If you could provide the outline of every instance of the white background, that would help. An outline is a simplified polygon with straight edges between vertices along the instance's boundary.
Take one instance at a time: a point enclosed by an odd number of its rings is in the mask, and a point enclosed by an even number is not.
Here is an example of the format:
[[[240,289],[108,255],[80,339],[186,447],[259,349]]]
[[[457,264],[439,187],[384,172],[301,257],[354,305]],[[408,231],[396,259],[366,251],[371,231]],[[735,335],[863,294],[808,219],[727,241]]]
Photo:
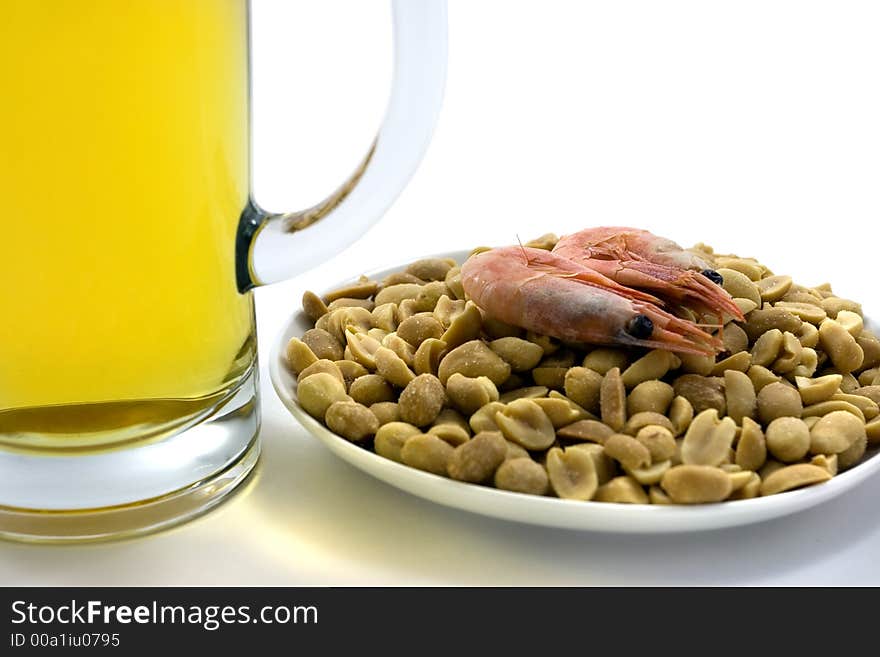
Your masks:
[[[830,279],[838,291],[877,309],[876,277],[880,166],[880,7],[871,2],[523,1],[451,0],[450,55],[446,103],[432,145],[416,176],[383,221],[345,254],[296,280],[256,292],[262,356],[305,287],[323,288],[335,280],[417,254],[528,239],[545,232],[565,233],[590,224],[628,224],[646,227],[685,244],[706,240],[720,250],[755,256],[811,285]],[[180,528],[129,542],[68,548],[0,545],[0,584],[47,584],[880,584],[876,555],[880,547],[880,481],[869,482],[836,500],[796,516],[748,528],[670,537],[627,537],[540,529],[485,519],[432,505],[392,489],[338,461],[285,414],[264,376],[264,457],[257,476],[245,491],[207,516]],[[275,210],[305,208],[332,190],[357,164],[380,120],[390,81],[390,11],[380,0],[253,0],[255,194],[262,205]]]

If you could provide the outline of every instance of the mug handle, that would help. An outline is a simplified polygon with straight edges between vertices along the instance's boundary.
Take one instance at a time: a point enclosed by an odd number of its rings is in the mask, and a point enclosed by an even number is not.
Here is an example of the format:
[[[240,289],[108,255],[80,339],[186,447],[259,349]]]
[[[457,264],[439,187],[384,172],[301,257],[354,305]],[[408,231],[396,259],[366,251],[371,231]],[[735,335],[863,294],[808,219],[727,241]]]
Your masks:
[[[251,200],[241,217],[236,244],[236,272],[239,291],[244,292],[256,286],[281,281],[328,260],[353,243],[384,214],[408,182],[426,151],[441,106],[445,81],[447,48],[447,0],[392,0],[394,62],[391,95],[381,127],[370,150],[351,176],[326,199],[306,210],[288,213],[267,213]]]

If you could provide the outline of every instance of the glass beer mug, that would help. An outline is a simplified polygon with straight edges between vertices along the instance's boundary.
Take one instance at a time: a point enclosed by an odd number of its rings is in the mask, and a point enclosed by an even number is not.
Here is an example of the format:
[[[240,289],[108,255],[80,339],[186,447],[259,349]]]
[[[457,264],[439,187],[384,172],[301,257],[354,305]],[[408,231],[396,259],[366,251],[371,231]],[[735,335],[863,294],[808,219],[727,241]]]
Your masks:
[[[0,0],[0,197],[0,444],[0,536],[30,540],[75,540],[134,534],[181,521],[215,504],[246,477],[259,455],[255,323],[251,288],[290,276],[327,259],[357,239],[385,210],[407,182],[427,146],[441,102],[446,56],[446,0],[396,0],[393,4],[395,52],[393,86],[386,117],[370,152],[349,180],[320,205],[298,213],[272,214],[261,210],[250,197],[249,108],[249,1],[233,0]]]

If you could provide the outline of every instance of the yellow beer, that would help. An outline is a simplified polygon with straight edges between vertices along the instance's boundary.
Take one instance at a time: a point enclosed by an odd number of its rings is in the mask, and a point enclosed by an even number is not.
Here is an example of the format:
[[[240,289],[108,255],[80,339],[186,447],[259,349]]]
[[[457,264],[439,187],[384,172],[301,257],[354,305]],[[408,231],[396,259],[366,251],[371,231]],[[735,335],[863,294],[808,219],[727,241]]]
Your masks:
[[[217,400],[250,366],[253,359],[252,298],[237,291],[235,273],[235,234],[249,191],[247,4],[239,0],[0,0],[0,253],[0,442],[25,446],[32,436],[51,436],[85,446],[103,431],[124,439],[126,426],[137,426],[139,435],[150,434],[144,428],[195,413]]]

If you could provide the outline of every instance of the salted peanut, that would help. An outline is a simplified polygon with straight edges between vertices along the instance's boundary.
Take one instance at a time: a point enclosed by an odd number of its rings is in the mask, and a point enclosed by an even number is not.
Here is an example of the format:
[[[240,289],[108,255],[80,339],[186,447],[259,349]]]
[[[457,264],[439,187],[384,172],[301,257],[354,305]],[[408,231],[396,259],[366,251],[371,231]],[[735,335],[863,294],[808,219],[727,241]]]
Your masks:
[[[321,359],[316,361],[304,369],[299,373],[298,380],[300,381],[317,373],[326,373],[331,375],[339,381],[345,384],[344,376],[336,363],[326,359]]]
[[[818,346],[819,342],[819,337],[818,328],[814,325],[804,321],[800,330],[795,334],[803,347],[806,348],[814,348]]]
[[[416,375],[425,374],[437,374],[440,361],[447,348],[446,343],[439,339],[428,338],[420,344],[413,357],[412,365]]]
[[[507,407],[506,405],[499,402],[491,402],[481,408],[470,417],[469,422],[471,429],[475,434],[484,431],[499,431],[500,429],[495,420],[497,413]]]
[[[395,402],[377,402],[369,406],[370,410],[378,420],[380,427],[393,422],[399,421],[400,417],[398,404]]]
[[[500,395],[500,400],[504,403],[508,403],[516,399],[525,398],[532,399],[546,397],[550,391],[546,386],[527,386],[526,387],[516,388],[507,391]]]
[[[487,336],[492,340],[504,337],[522,337],[525,332],[523,329],[500,321],[485,315],[483,317],[483,329]]]
[[[868,385],[856,388],[851,394],[860,396],[871,400],[876,404],[880,404],[880,385]]]
[[[426,432],[439,437],[454,447],[456,447],[470,440],[471,436],[468,430],[454,424],[449,424],[445,423],[439,424],[436,423]]]
[[[348,348],[351,354],[352,358],[370,370],[376,370],[377,365],[376,360],[376,354],[379,349],[384,349],[400,361],[398,356],[392,351],[386,348],[382,347],[381,342],[368,334],[356,331],[353,327],[350,326],[345,329],[345,336]]]
[[[419,314],[411,317],[401,322],[397,329],[397,335],[408,343],[415,349],[422,344],[421,343],[430,338],[440,339],[444,332],[441,323],[431,315],[425,314]]]
[[[369,374],[369,371],[358,362],[343,359],[334,361],[335,364],[341,373],[347,390],[351,385],[357,378]]]
[[[379,285],[377,281],[371,280],[365,277],[361,277],[358,281],[338,288],[329,292],[324,295],[324,300],[328,303],[344,298],[367,299],[371,297],[378,291]]]
[[[396,337],[396,334],[390,333],[382,329],[375,328],[371,328],[366,331],[367,335],[377,340],[381,343],[385,340],[392,336]],[[410,348],[410,357],[413,352]]]
[[[507,451],[507,442],[500,432],[483,432],[455,448],[447,464],[447,474],[453,479],[475,483],[482,483],[492,478],[497,468],[504,462]]]
[[[640,429],[634,438],[648,449],[652,462],[656,463],[669,460],[673,457],[676,451],[676,443],[671,431],[665,427],[656,425],[649,425]]]
[[[302,341],[308,346],[318,359],[327,359],[333,361],[342,359],[343,351],[343,345],[332,335],[329,332],[322,329],[313,328],[308,330],[303,334]]]
[[[711,375],[716,377],[723,376],[725,372],[730,370],[744,372],[748,370],[751,364],[751,354],[747,351],[741,351],[717,362],[710,373]]]
[[[760,488],[760,495],[765,496],[775,494],[798,488],[828,481],[832,476],[826,469],[812,464],[801,463],[784,467],[764,478]]]
[[[382,346],[392,350],[410,369],[413,365],[415,353],[415,349],[410,343],[399,336],[396,332],[392,332],[383,336],[380,341]],[[374,329],[375,333],[369,334],[373,337],[379,338],[378,333],[381,329]]]
[[[614,460],[606,454],[602,445],[596,443],[587,442],[583,443],[579,443],[566,447],[566,451],[575,450],[580,450],[589,455],[593,460],[599,486],[606,483],[612,479],[617,473],[617,466]]]
[[[811,440],[810,430],[800,418],[781,417],[773,420],[766,428],[765,436],[767,448],[774,458],[785,463],[792,463],[800,460],[807,454],[810,448]]]
[[[562,367],[535,367],[531,373],[535,384],[558,390],[564,389],[564,383],[568,368]]]
[[[462,300],[466,298],[461,280],[461,270],[460,266],[455,266],[450,269],[445,278],[444,281],[452,296],[456,299]]]
[[[310,291],[306,291],[303,295],[301,304],[304,312],[312,321],[316,321],[328,312],[327,307],[322,299],[316,294]]]
[[[402,420],[419,427],[423,427],[432,424],[438,416],[446,400],[445,389],[438,379],[432,375],[424,374],[412,379],[406,386],[400,395],[398,402],[400,414]]]
[[[603,378],[600,389],[600,413],[602,421],[616,431],[621,431],[626,421],[626,394],[624,385],[622,381],[619,368],[615,367],[607,371]]]
[[[660,379],[670,370],[680,366],[681,362],[676,355],[671,352],[659,349],[654,349],[635,361],[623,371],[621,378],[626,388],[632,388],[645,381]]]
[[[706,465],[686,464],[672,467],[665,472],[660,484],[662,488],[675,503],[682,504],[692,504],[721,502],[729,496],[733,489],[732,482],[728,474],[718,468]]]
[[[873,419],[865,425],[866,438],[868,442],[873,445],[879,443],[880,443],[880,417]]]
[[[841,374],[832,374],[813,379],[798,376],[794,379],[804,404],[807,405],[815,404],[828,399],[839,389],[842,378]]]
[[[335,433],[353,442],[359,442],[375,434],[379,427],[379,423],[375,415],[365,406],[354,401],[337,401],[330,405],[325,414],[325,421],[328,427]]]
[[[759,290],[755,283],[749,279],[749,277],[738,271],[726,268],[720,268],[716,270],[723,278],[722,286],[732,297],[749,299],[757,304],[761,304],[761,295]]]
[[[670,460],[665,460],[642,468],[632,469],[624,468],[627,474],[637,481],[640,485],[649,486],[659,484],[664,474],[672,465]]]
[[[656,505],[670,505],[674,503],[659,485],[651,485],[648,491],[649,503]]]
[[[822,298],[819,294],[807,288],[795,287],[794,285],[791,290],[782,297],[779,301],[789,303],[805,304],[812,305],[820,309]]]
[[[454,451],[453,447],[440,438],[434,435],[422,433],[408,437],[400,451],[401,461],[408,466],[446,477],[448,464]]]
[[[865,454],[867,446],[867,434],[863,433],[845,450],[837,454],[838,466],[842,471],[850,468],[858,463]]]
[[[861,367],[866,368],[876,367],[880,362],[880,340],[875,336],[869,332],[863,330],[862,334],[856,337],[856,341],[862,349],[864,355]]]
[[[673,426],[673,436],[679,436],[685,433],[694,417],[694,409],[691,403],[685,397],[679,396],[675,396],[670,406],[668,413],[669,418]]]
[[[559,437],[571,440],[578,440],[589,441],[602,444],[612,435],[615,433],[613,429],[604,423],[594,420],[587,419],[575,422],[559,429],[557,433]]]
[[[355,402],[368,406],[376,403],[385,402],[393,402],[397,400],[397,396],[393,388],[381,375],[373,374],[368,374],[353,381],[349,390],[349,394]]]
[[[822,306],[829,318],[836,318],[840,311],[844,310],[852,312],[863,316],[861,305],[856,302],[846,299],[832,296],[822,300]]]
[[[286,361],[291,370],[298,374],[310,365],[316,362],[318,358],[312,351],[308,345],[298,338],[293,337],[289,341],[286,348]]]
[[[425,258],[413,262],[406,267],[404,271],[424,281],[440,281],[444,280],[448,272],[456,263],[448,259],[438,258]]]
[[[784,336],[783,332],[778,329],[772,329],[762,334],[755,342],[751,351],[751,360],[752,364],[766,367],[774,362],[778,357],[783,345]]]
[[[734,500],[751,499],[757,497],[760,492],[761,478],[756,472],[749,472],[749,478],[747,482],[739,488],[734,490],[727,498],[729,500]]]
[[[393,385],[402,388],[407,387],[416,377],[416,376],[401,357],[389,348],[380,346],[375,352],[374,356],[375,368],[377,372]],[[437,378],[427,374],[419,376],[429,376],[432,378]]]
[[[611,503],[640,504],[645,504],[649,503],[649,499],[642,486],[633,478],[629,476],[620,476],[612,479],[608,482],[598,488],[593,498],[595,501]]]
[[[375,307],[371,312],[371,318],[372,326],[390,332],[396,331],[397,325],[397,308],[396,304],[390,303],[386,303]]]
[[[758,471],[759,476],[761,477],[762,481],[775,472],[787,466],[786,465],[778,461],[769,458],[762,467]]]
[[[566,395],[576,403],[587,410],[594,413],[600,411],[600,400],[603,375],[586,367],[572,367],[566,373],[563,384]]]
[[[377,306],[387,303],[393,303],[399,306],[402,301],[409,299],[415,299],[422,290],[423,285],[420,283],[409,282],[407,283],[398,283],[385,286],[377,292],[374,299]]]
[[[553,233],[547,233],[525,243],[524,246],[530,248],[537,248],[545,250],[552,250],[559,240],[558,236]]]
[[[503,337],[488,343],[491,349],[510,365],[512,371],[517,372],[527,371],[537,366],[544,355],[544,351],[538,344],[516,337]]]
[[[642,412],[653,412],[663,414],[667,412],[674,396],[674,392],[672,386],[662,381],[645,381],[635,386],[628,396],[627,401],[627,412],[629,416]]]
[[[865,437],[865,423],[850,413],[843,411],[833,411],[820,419],[812,428],[810,432],[811,437],[810,454],[839,454]]]
[[[804,409],[800,395],[796,389],[780,382],[767,385],[757,394],[757,406],[758,416],[766,426],[776,418],[787,416],[800,418]]]
[[[364,308],[369,311],[372,311],[375,305],[373,301],[369,299],[349,298],[342,297],[334,300],[328,304],[328,311],[332,312],[333,311],[340,308],[344,308],[357,307]]]
[[[425,282],[413,275],[402,271],[398,271],[390,274],[380,281],[380,289],[401,284],[412,284],[423,285]]]
[[[494,419],[499,428],[507,439],[517,443],[529,450],[540,450],[547,449],[555,440],[555,433],[552,423],[546,414],[533,400],[525,399],[518,399],[505,406],[497,412]]]
[[[848,310],[840,310],[834,320],[839,323],[855,338],[860,336],[864,328],[864,322],[861,315]]]
[[[746,373],[752,382],[756,392],[759,393],[763,388],[772,383],[781,382],[782,378],[772,372],[765,367],[756,365],[752,365]]]
[[[472,378],[486,376],[497,385],[501,384],[510,376],[511,370],[510,366],[504,361],[481,340],[475,340],[465,343],[447,352],[441,361],[438,370],[438,375],[441,382],[445,384],[449,377],[456,372]]]
[[[348,400],[344,385],[339,379],[330,374],[323,372],[319,372],[303,379],[298,382],[296,392],[299,403],[308,414],[322,421],[328,408],[335,402]]]
[[[781,374],[785,374],[792,371],[800,362],[802,357],[803,347],[795,335],[789,332],[784,332],[782,346],[778,356],[772,365],[770,369],[775,372]]]
[[[842,379],[840,389],[840,393],[852,394],[860,385],[856,377],[852,373],[842,374]]]
[[[685,354],[680,354],[679,358],[682,364],[681,371],[691,374],[703,375],[704,376],[710,374],[715,365],[715,357],[707,355]]]
[[[733,322],[729,322],[723,326],[722,339],[726,350],[732,354],[736,354],[743,351],[748,351],[749,347],[749,340],[747,334],[740,326]]]
[[[690,425],[685,435],[681,448],[681,459],[683,464],[707,465],[716,466],[724,462],[731,447],[736,430],[736,426],[733,420],[727,417],[720,421],[717,410],[713,409],[707,409],[696,415]]]
[[[376,433],[374,441],[374,448],[377,454],[386,458],[399,462],[403,462],[401,455],[401,451],[406,440],[411,437],[421,433],[419,428],[404,422],[395,421],[380,426]]]
[[[840,400],[829,400],[810,405],[804,408],[802,416],[809,417],[816,416],[823,417],[833,412],[846,412],[852,415],[861,422],[865,423],[866,419],[860,408],[848,402]]]
[[[446,382],[446,392],[452,405],[465,414],[471,415],[490,402],[499,401],[499,393],[496,386],[489,378],[484,376],[472,378],[455,372]]]
[[[810,460],[810,464],[823,468],[829,472],[834,477],[838,472],[838,457],[836,454],[828,455],[819,454],[821,455],[816,455]]]
[[[813,348],[803,348],[801,354],[799,363],[795,367],[789,374],[789,379],[791,376],[798,377],[812,377],[818,367],[818,354]]]
[[[812,416],[806,416],[801,418],[808,428],[811,429],[820,418],[821,420],[821,416],[817,415]]]
[[[854,394],[837,393],[831,396],[831,401],[843,401],[851,404],[857,407],[862,413],[866,421],[870,420],[876,417],[880,414],[880,408],[877,403],[867,397]]]
[[[527,331],[525,335],[525,339],[538,345],[542,348],[545,356],[550,356],[556,353],[561,348],[561,342],[557,339],[549,336],[536,333],[532,331]]]
[[[612,369],[617,368],[620,370],[625,370],[628,360],[628,356],[623,350],[608,348],[597,348],[586,355],[582,363],[583,368],[588,368],[604,376]]]
[[[449,327],[454,319],[460,315],[466,309],[467,303],[464,299],[458,300],[451,299],[448,295],[443,295],[438,300],[433,312],[433,316],[442,326],[445,329]]]
[[[735,304],[743,315],[746,316],[757,308],[759,307],[753,300],[744,298],[734,298],[733,300]]]
[[[753,259],[744,258],[719,256],[715,258],[714,266],[735,270],[744,274],[752,281],[758,282],[764,273],[763,267]]]
[[[331,311],[325,315],[321,324],[316,323],[316,328],[322,328],[330,333],[342,344],[346,344],[348,338],[347,333],[351,331],[361,334],[366,334],[372,327],[372,313],[364,307],[343,307]]]
[[[756,281],[756,285],[759,291],[761,301],[766,302],[777,302],[789,291],[792,286],[792,280],[791,276],[775,275]]]
[[[774,304],[774,308],[780,308],[789,312],[805,322],[817,325],[827,317],[826,311],[819,306],[812,303],[795,302],[787,301],[780,301]]]
[[[482,315],[476,305],[472,302],[468,300],[464,310],[455,317],[440,337],[451,349],[464,344],[479,337],[482,327]]]
[[[783,332],[788,331],[796,334],[801,328],[803,321],[783,308],[770,308],[759,308],[750,313],[744,328],[750,339],[753,342],[766,332],[775,328]]]
[[[591,416],[583,409],[566,398],[561,396],[542,398],[534,398],[531,400],[540,407],[550,419],[555,430],[569,425],[580,420],[591,419]]]
[[[686,398],[691,404],[695,413],[699,413],[710,408],[714,408],[722,415],[726,409],[726,401],[723,388],[723,379],[716,377],[709,377],[692,374],[685,374],[675,379],[673,386],[675,394]]]
[[[744,372],[731,370],[724,373],[724,385],[727,413],[737,424],[741,424],[744,417],[754,418],[757,410],[757,399],[752,381]]]
[[[664,427],[671,433],[674,429],[672,422],[664,415],[658,413],[647,411],[635,414],[628,418],[621,432],[634,437],[645,426],[657,425]]]
[[[865,370],[859,374],[857,381],[862,386],[867,386],[880,385],[880,368],[874,367]]]
[[[510,441],[506,440],[507,450],[505,460],[509,460],[517,458],[531,458],[529,452],[519,445]]]
[[[652,461],[651,454],[647,447],[633,437],[622,434],[614,434],[607,438],[604,444],[606,455],[618,461],[627,469],[638,469],[646,467],[650,465]]]
[[[529,458],[515,458],[503,462],[495,472],[494,483],[498,489],[534,495],[546,495],[549,490],[549,478],[544,467]]]
[[[586,452],[575,449],[568,449],[552,448],[547,452],[546,465],[551,487],[558,497],[565,499],[569,499],[585,501],[592,498],[598,487],[598,479],[593,459]]]
[[[848,373],[858,369],[862,363],[864,355],[861,347],[843,325],[835,320],[827,319],[819,326],[819,340],[822,347],[829,356],[838,372],[843,373]]]

